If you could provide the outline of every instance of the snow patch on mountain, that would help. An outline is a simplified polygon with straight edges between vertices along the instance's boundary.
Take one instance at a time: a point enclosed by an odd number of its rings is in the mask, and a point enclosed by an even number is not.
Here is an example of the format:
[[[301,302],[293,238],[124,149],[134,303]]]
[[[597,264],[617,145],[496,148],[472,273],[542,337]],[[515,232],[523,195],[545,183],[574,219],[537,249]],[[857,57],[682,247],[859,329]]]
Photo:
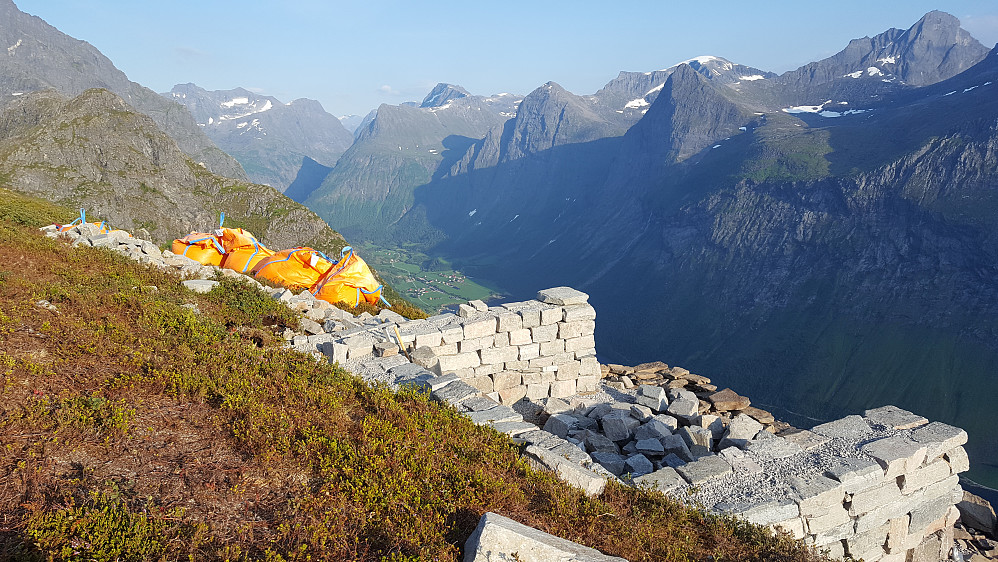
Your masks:
[[[791,114],[809,113],[816,114],[822,117],[831,118],[836,118],[846,115],[859,114],[871,111],[866,109],[855,109],[843,111],[834,111],[823,109],[828,105],[833,103],[833,100],[828,100],[819,105],[808,105],[796,106],[782,109],[783,112]],[[849,102],[838,102],[838,105],[847,105]]]
[[[739,80],[745,81],[749,81],[764,80],[765,78],[764,76],[757,74],[754,75],[742,76],[739,77]]]
[[[637,98],[639,99],[632,100],[626,103],[624,107],[627,109],[636,109],[650,105],[648,101],[643,98]]]

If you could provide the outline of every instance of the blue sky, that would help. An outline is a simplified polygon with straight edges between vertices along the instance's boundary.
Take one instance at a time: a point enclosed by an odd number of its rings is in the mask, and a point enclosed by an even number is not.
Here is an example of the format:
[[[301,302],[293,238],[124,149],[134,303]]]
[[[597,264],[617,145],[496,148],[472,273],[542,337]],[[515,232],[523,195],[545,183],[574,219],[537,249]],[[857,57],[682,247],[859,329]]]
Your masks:
[[[382,104],[421,99],[438,81],[459,84],[476,94],[513,93],[525,94],[551,79],[576,94],[592,94],[621,70],[644,71],[664,68],[694,56],[710,54],[769,71],[782,72],[840,51],[850,39],[877,34],[891,27],[907,28],[933,8],[954,14],[977,39],[991,48],[998,40],[998,3],[994,0],[954,0],[886,2],[843,0],[834,3],[717,1],[679,2],[633,0],[626,3],[584,1],[426,2],[385,1],[347,2],[300,0],[221,2],[217,1],[125,2],[118,0],[14,0],[21,10],[38,16],[67,34],[95,45],[133,80],[162,93],[178,83],[193,82],[209,90],[243,87],[288,101],[303,97],[318,99],[331,114],[364,114]]]

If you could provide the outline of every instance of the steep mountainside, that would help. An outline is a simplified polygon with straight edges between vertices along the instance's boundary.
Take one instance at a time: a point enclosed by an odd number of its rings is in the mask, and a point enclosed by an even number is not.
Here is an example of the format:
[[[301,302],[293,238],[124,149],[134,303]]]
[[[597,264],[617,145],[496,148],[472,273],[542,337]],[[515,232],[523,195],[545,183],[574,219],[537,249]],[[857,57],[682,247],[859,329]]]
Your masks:
[[[221,148],[236,158],[254,182],[270,185],[282,191],[290,186],[307,158],[331,168],[338,158],[353,143],[353,136],[338,119],[324,110],[319,102],[302,98],[286,104],[275,98],[256,94],[241,88],[230,90],[207,91],[193,84],[183,84],[162,95],[187,107],[207,135]]]
[[[462,155],[471,143],[485,135],[488,131],[514,115],[521,98],[510,94],[501,94],[490,97],[468,95],[459,87],[442,84],[436,87],[418,107],[407,105],[391,106],[383,105],[357,130],[355,143],[343,155],[320,187],[308,196],[306,204],[326,219],[334,221],[343,232],[362,229],[366,232],[377,232],[396,222],[412,204],[412,189],[428,182],[440,169],[445,170]]]
[[[159,244],[195,230],[205,230],[217,225],[219,212],[226,212],[226,225],[243,226],[258,235],[264,243],[279,248],[307,244],[333,251],[342,245],[342,238],[315,214],[269,187],[217,176],[182,153],[172,139],[160,131],[150,118],[134,110],[120,98],[107,90],[91,89],[70,100],[51,90],[21,95],[0,113],[0,183],[10,188],[74,207],[85,207],[92,216],[106,217],[113,226],[126,229],[146,228]]]
[[[39,18],[21,12],[11,0],[0,0],[0,44],[7,46],[7,57],[0,57],[0,108],[22,93],[52,88],[71,98],[90,88],[104,88],[120,96],[130,105],[153,119],[159,128],[174,139],[183,152],[215,173],[233,178],[246,179],[245,173],[235,160],[217,147],[199,129],[186,109],[131,81],[92,45],[65,35]]]

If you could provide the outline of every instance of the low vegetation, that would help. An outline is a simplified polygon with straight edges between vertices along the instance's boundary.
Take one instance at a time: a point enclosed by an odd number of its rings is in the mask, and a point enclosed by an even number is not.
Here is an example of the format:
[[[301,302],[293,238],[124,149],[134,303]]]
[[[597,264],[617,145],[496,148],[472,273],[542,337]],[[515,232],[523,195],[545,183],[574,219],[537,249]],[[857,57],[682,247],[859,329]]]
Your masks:
[[[277,334],[297,320],[285,307],[245,284],[228,279],[206,296],[189,293],[174,276],[140,265],[105,250],[73,247],[39,236],[35,227],[65,218],[57,207],[14,197],[0,199],[0,559],[33,560],[459,560],[464,543],[485,511],[494,511],[552,533],[631,560],[819,560],[800,543],[753,526],[687,508],[658,494],[611,485],[600,498],[589,498],[552,477],[529,469],[505,435],[472,424],[450,408],[429,401],[424,393],[368,386],[342,369],[283,348]]]

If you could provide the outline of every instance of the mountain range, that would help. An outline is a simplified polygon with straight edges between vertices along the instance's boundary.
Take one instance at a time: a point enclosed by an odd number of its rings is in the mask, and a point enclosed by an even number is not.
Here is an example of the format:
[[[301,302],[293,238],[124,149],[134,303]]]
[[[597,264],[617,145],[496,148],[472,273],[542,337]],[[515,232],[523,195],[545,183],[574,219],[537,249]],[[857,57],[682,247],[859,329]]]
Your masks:
[[[253,182],[270,185],[283,192],[294,182],[306,159],[331,168],[340,156],[353,143],[353,136],[336,117],[326,112],[318,101],[307,99],[298,99],[286,104],[271,96],[262,96],[241,88],[229,90],[207,91],[193,84],[176,85],[171,91],[162,95],[187,107],[203,131],[221,148],[236,158]]]
[[[836,55],[778,75],[709,55],[658,71],[622,73],[594,95],[576,95],[551,82],[538,87],[499,119],[487,119],[485,108],[461,114],[485,99],[442,84],[433,91],[459,91],[464,97],[431,107],[382,106],[305,203],[349,236],[391,246],[412,244],[522,299],[541,286],[568,285],[587,291],[600,314],[596,337],[602,360],[630,364],[661,358],[717,377],[802,426],[889,402],[969,429],[975,478],[998,484],[998,440],[990,430],[998,385],[998,55],[976,41],[948,13],[930,12],[911,27],[853,41]]]

